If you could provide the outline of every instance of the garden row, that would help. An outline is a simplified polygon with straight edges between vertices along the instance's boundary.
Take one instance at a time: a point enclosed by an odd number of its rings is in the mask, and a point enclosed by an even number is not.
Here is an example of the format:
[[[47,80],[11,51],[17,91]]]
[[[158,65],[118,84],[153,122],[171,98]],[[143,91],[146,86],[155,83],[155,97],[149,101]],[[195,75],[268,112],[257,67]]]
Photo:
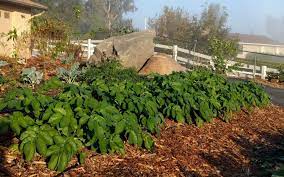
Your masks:
[[[83,162],[84,154],[80,153],[82,148],[86,147],[101,153],[124,153],[124,143],[127,142],[132,145],[150,150],[154,149],[154,142],[151,136],[154,135],[158,136],[166,118],[172,119],[180,123],[195,124],[199,126],[206,122],[211,122],[213,118],[218,117],[227,122],[233,113],[242,109],[250,110],[254,107],[260,107],[268,105],[270,101],[269,97],[262,88],[251,82],[229,82],[223,76],[214,74],[210,71],[203,70],[181,73],[175,73],[168,76],[152,75],[146,77],[140,76],[134,71],[130,69],[122,69],[118,63],[111,62],[98,67],[90,67],[84,68],[84,72],[65,83],[55,77],[47,81],[35,91],[29,88],[18,88],[7,93],[4,98],[0,98],[0,113],[8,113],[8,117],[1,119],[2,128],[11,129],[20,140],[19,150],[23,153],[26,160],[30,162],[37,153],[46,158],[49,168],[60,172],[64,171],[72,157],[78,155],[79,161]]]

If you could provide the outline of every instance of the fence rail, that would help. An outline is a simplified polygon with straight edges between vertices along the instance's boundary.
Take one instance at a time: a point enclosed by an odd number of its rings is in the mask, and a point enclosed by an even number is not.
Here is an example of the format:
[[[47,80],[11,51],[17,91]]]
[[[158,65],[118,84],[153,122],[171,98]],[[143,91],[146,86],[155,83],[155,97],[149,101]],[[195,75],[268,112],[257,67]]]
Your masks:
[[[178,62],[182,64],[187,64],[187,63],[194,66],[201,66],[212,67],[214,70],[214,63],[211,56],[210,56],[200,53],[188,50],[188,49],[181,48],[176,45],[171,46],[160,44],[155,44],[155,48],[171,51],[169,52],[172,53],[171,57]],[[238,70],[233,70],[231,71],[233,72],[227,73],[227,75],[237,77],[246,77],[253,78],[257,76],[261,76],[261,79],[265,79],[267,75],[267,72],[271,72],[275,73],[279,72],[277,70],[272,68],[268,68],[267,66],[259,66],[242,63],[232,61],[228,61],[227,67],[233,66],[238,63],[241,66],[238,66]],[[72,41],[73,44],[77,45],[81,45],[83,49],[83,57],[89,59],[93,53],[95,48],[97,44],[98,44],[103,41],[101,40],[93,40],[90,39],[86,40],[82,40]],[[185,59],[184,54],[188,55]],[[183,53],[183,55],[179,56],[180,53]]]
[[[238,70],[232,70],[232,72],[226,74],[230,75],[228,76],[243,77],[252,77],[259,76],[262,78],[260,79],[265,79],[267,75],[267,72],[271,72],[275,73],[279,72],[275,69],[271,68],[267,68],[267,66],[261,66],[251,65],[243,63],[239,63],[234,61],[229,61],[227,65],[227,67],[234,66],[235,64],[239,64],[241,66],[238,66]],[[188,63],[192,65],[203,65],[204,67],[204,63],[199,63],[189,58],[186,58],[178,56],[179,52],[191,55],[191,56],[203,59],[203,60],[207,60],[207,66],[209,66],[209,65],[214,68],[214,63],[211,56],[210,56],[196,52],[191,51],[187,49],[180,48],[176,46],[170,46],[158,44],[155,44],[155,47],[167,50],[173,50],[172,53],[173,53],[172,58],[176,60],[178,62],[184,63]]]

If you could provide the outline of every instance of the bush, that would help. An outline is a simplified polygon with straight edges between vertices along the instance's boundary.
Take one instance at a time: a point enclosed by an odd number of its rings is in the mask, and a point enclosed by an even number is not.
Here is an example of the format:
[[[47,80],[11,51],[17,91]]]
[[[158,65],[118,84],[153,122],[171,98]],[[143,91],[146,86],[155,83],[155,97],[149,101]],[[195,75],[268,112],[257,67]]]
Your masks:
[[[279,73],[279,82],[284,82],[284,65],[280,65],[279,69],[278,67]]]
[[[267,72],[267,77],[268,81],[272,81],[273,79],[278,80],[279,78],[279,73]]]
[[[31,22],[31,37],[34,47],[38,49],[41,55],[56,59],[64,52],[67,51],[72,50],[71,46],[70,45],[70,38],[71,30],[69,26],[61,20],[43,15],[44,16],[39,16],[32,19]]]
[[[108,59],[107,61],[98,66],[93,66],[91,65],[84,68],[84,73],[81,79],[87,81],[85,82],[91,83],[98,78],[106,80],[107,82],[111,82],[115,81],[115,82],[119,81],[123,81],[127,80],[131,82],[136,82],[144,79],[145,77],[138,75],[138,74],[135,69],[130,68],[124,69],[123,68],[119,61],[112,59]]]
[[[4,84],[6,81],[4,77],[4,75],[3,77],[0,73],[0,85]]]
[[[237,46],[238,44],[234,41],[229,39],[225,40],[219,39],[214,37],[210,39],[209,44],[209,52],[210,54],[213,58],[212,59],[214,63],[214,69],[216,73],[220,74],[224,74],[228,71],[230,71],[230,68],[227,68],[228,61],[232,60],[237,55],[237,51],[238,47]]]
[[[40,84],[43,78],[43,73],[39,71],[37,71],[35,67],[31,67],[33,68],[24,68],[22,71],[22,75],[21,73],[22,80],[23,82],[29,84],[32,88],[36,87],[34,86]]]
[[[269,72],[267,73],[267,77],[268,81],[272,81],[272,79],[278,80],[280,83],[284,82],[284,66],[282,65],[281,64],[278,68],[278,73]]]

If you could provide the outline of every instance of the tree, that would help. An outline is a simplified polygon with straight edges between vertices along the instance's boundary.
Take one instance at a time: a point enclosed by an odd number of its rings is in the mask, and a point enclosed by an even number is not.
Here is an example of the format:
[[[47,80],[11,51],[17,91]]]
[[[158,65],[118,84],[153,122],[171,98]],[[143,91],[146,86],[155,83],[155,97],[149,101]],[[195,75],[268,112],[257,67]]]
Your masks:
[[[188,30],[189,32],[191,24],[191,20],[189,14],[189,13],[180,8],[175,9],[167,6],[165,6],[163,10],[163,14],[161,16],[151,19],[150,18],[149,24],[148,24],[150,28],[152,28],[156,30],[158,36],[160,36],[175,39],[182,38],[181,34],[182,35],[184,35]]]
[[[73,32],[77,32],[80,31],[80,27],[81,15],[83,13],[84,9],[83,4],[84,6],[84,1],[82,0],[34,0],[47,6],[48,7],[48,11],[46,12],[46,16],[57,19],[63,21],[70,26],[73,30]]]
[[[215,72],[219,74],[224,74],[232,68],[227,68],[228,61],[232,60],[233,59],[237,56],[238,48],[237,43],[234,41],[230,39],[219,39],[215,37],[214,37],[209,40],[209,52],[212,57],[212,58],[214,65]],[[232,67],[238,67],[236,63],[236,65]]]
[[[162,36],[163,38],[167,38],[167,42],[172,41],[180,46],[190,48],[188,49],[193,49],[196,41],[197,41],[197,46],[196,50],[203,53],[208,54],[209,50],[209,39],[213,37],[217,37],[221,39],[226,39],[228,36],[229,29],[227,26],[227,21],[228,15],[225,8],[220,6],[219,4],[210,4],[205,7],[201,14],[200,19],[196,16],[190,16],[189,12],[179,8],[173,9],[175,8],[164,7],[163,13],[161,15],[154,18],[149,21],[149,26],[153,29],[155,29],[158,36]]]
[[[105,26],[106,29],[108,29],[108,31],[112,31],[115,25],[119,25],[120,22],[122,22],[123,16],[125,14],[129,12],[133,12],[137,9],[134,3],[134,0],[88,0],[87,2],[88,4],[92,4],[96,12],[104,17],[103,19],[106,25]]]
[[[71,26],[74,32],[83,34],[88,33],[94,33],[94,34],[98,31],[105,31],[112,32],[116,30],[122,26],[124,28],[133,28],[132,21],[128,19],[124,19],[123,15],[129,12],[134,12],[137,8],[135,7],[134,0],[34,0],[45,5],[49,8],[46,14],[49,17],[55,18],[61,20],[65,22]]]
[[[199,29],[196,35],[197,35],[198,44],[201,49],[201,52],[206,53],[208,53],[209,43],[209,39],[213,38],[214,37],[225,40],[228,38],[228,34],[230,29],[227,26],[228,13],[226,12],[226,8],[221,6],[220,4],[216,4],[212,3],[214,4],[209,4],[203,11],[199,20]]]

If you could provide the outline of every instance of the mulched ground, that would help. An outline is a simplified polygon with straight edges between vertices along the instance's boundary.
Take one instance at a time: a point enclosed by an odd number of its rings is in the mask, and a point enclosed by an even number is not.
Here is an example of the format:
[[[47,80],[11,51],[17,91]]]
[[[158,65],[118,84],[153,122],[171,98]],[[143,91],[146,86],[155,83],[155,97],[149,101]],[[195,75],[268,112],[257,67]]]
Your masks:
[[[44,162],[38,156],[32,164],[28,164],[21,159],[22,158],[10,149],[4,147],[0,148],[2,160],[0,171],[7,176],[27,176],[31,177],[40,176],[91,176],[123,176],[127,177],[142,176],[163,176],[167,177],[176,176],[196,177],[203,176],[218,177],[222,176],[226,177],[271,176],[268,174],[263,174],[261,168],[262,162],[262,158],[267,155],[275,155],[276,152],[284,152],[284,108],[273,106],[263,109],[256,109],[250,113],[242,112],[235,114],[233,119],[228,124],[217,119],[210,123],[206,124],[201,128],[191,125],[180,125],[171,121],[167,121],[164,129],[161,133],[160,137],[155,138],[156,146],[154,152],[151,153],[144,150],[140,150],[134,147],[126,145],[126,152],[125,156],[113,155],[101,155],[87,150],[88,156],[84,166],[76,165],[75,159],[68,170],[63,174],[57,174],[48,170]],[[6,136],[6,140],[17,141],[10,137]],[[7,142],[2,139],[1,142],[5,142],[7,147]],[[274,168],[272,163],[269,167]]]
[[[258,79],[256,79],[251,81],[254,81],[259,84],[266,85],[264,86],[269,86],[275,88],[284,89],[284,82],[281,83],[277,82],[271,82],[266,80]]]
[[[8,80],[8,83],[3,84],[5,85],[0,85],[0,96],[4,94],[9,90],[13,89],[14,88],[20,87],[23,85],[20,81],[21,73],[24,68],[28,68],[35,67],[37,71],[43,72],[44,76],[43,79],[46,80],[50,79],[52,77],[57,75],[57,69],[60,67],[66,68],[70,68],[70,64],[64,64],[59,60],[54,60],[42,57],[36,58],[38,57],[33,57],[29,59],[28,59],[26,64],[19,64],[15,59],[6,57],[7,58],[0,59],[6,61],[10,64],[0,68],[0,75],[1,75],[5,76],[3,77]]]

